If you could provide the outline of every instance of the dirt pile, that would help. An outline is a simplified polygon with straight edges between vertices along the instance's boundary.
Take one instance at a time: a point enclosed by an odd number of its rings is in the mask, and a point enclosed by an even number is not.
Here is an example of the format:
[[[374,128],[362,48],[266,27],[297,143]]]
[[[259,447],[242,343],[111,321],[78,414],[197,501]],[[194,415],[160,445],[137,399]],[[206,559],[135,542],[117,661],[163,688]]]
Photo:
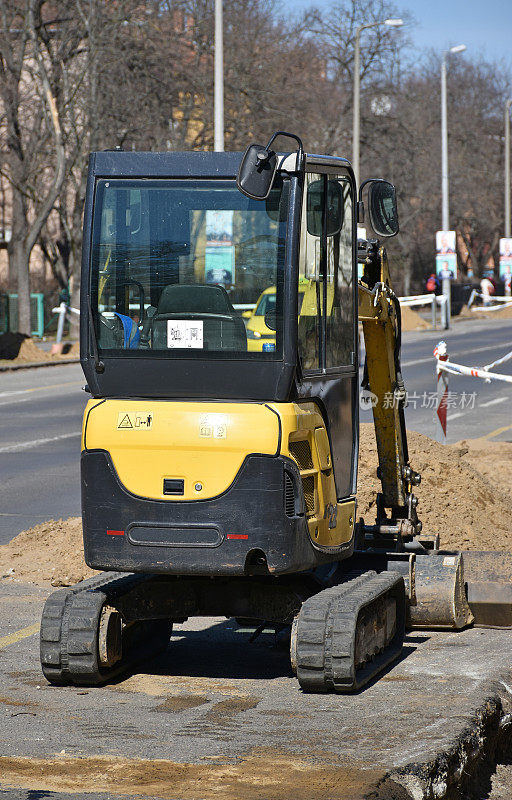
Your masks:
[[[462,318],[483,319],[512,319],[512,306],[496,311],[485,311],[482,306],[473,307],[469,309],[465,305],[458,316]]]
[[[492,316],[492,318],[501,319],[512,319],[512,305],[499,311],[487,312],[486,316]]]
[[[79,348],[77,343],[72,345],[68,343],[65,344],[62,355],[53,355],[37,346],[33,339],[21,333],[16,333],[10,332],[0,336],[0,363],[17,364],[53,361],[59,361],[68,358],[77,358],[79,354]]]
[[[14,361],[19,362],[31,362],[46,361],[50,358],[49,354],[45,352],[37,346],[31,338],[19,333],[6,333],[0,337],[0,360]]]
[[[431,325],[422,318],[418,313],[408,306],[401,306],[402,331],[408,331],[431,329]]]
[[[409,454],[412,467],[422,474],[422,484],[414,490],[419,499],[418,514],[423,523],[425,533],[439,533],[442,547],[450,548],[512,550],[512,443],[496,443],[483,440],[465,440],[452,445],[442,445],[425,436],[408,430]],[[377,456],[373,424],[367,423],[361,426],[358,490],[358,515],[364,517],[366,521],[373,522],[375,515],[375,500],[380,484],[376,476]]]
[[[0,577],[8,575],[13,578],[38,584],[50,584],[54,586],[71,586],[97,573],[86,565],[83,556],[82,522],[80,517],[73,517],[66,520],[52,520],[33,527],[19,534],[8,544],[0,546]]]

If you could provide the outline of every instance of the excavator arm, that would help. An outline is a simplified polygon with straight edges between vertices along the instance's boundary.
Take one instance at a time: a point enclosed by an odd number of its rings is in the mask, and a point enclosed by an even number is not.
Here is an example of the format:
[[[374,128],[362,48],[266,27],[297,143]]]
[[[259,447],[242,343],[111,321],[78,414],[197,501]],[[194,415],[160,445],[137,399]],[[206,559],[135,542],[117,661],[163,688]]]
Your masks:
[[[378,474],[382,487],[377,500],[377,518],[374,526],[366,526],[365,533],[380,540],[388,538],[409,541],[419,535],[422,527],[416,513],[417,500],[413,493],[413,487],[421,482],[420,475],[412,470],[409,461],[404,411],[406,400],[406,394],[400,366],[401,324],[400,304],[392,288],[386,252],[377,242],[365,242],[359,259],[364,265],[363,275],[358,284],[359,299],[358,318],[362,324],[366,353],[363,382],[363,388],[369,390],[374,422],[379,464]]]

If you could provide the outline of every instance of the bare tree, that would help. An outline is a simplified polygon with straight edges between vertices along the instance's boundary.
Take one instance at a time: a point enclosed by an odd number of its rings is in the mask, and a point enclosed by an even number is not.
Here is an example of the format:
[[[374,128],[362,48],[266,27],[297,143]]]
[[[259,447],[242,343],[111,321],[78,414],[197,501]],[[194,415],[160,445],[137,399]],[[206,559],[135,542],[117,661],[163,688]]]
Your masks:
[[[66,169],[66,157],[61,124],[62,102],[56,92],[56,75],[63,67],[63,54],[58,52],[52,30],[59,22],[46,15],[45,0],[28,0],[25,5],[0,0],[0,92],[5,118],[2,170],[12,189],[12,233],[8,248],[10,274],[17,277],[18,301],[18,327],[21,332],[30,334],[30,283],[29,264],[32,251],[63,185]]]

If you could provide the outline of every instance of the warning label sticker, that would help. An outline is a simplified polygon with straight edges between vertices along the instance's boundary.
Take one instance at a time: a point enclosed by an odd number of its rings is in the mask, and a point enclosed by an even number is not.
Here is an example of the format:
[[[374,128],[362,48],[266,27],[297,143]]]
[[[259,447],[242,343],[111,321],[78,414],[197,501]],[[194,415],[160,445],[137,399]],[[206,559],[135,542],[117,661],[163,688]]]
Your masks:
[[[223,439],[227,437],[227,418],[225,415],[217,414],[208,414],[200,416],[199,427],[199,436],[203,438],[208,438]]]
[[[153,416],[151,412],[142,411],[130,412],[120,412],[118,415],[117,426],[117,430],[147,430],[151,429],[153,421]]]

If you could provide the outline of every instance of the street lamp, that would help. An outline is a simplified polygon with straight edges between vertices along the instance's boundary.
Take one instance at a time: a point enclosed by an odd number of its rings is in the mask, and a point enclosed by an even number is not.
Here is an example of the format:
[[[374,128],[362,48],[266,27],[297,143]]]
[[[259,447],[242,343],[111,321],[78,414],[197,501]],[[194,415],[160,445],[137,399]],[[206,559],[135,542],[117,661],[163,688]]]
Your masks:
[[[214,150],[224,152],[224,86],[223,63],[223,0],[215,0],[215,29],[214,52]]]
[[[507,99],[505,106],[505,207],[505,238],[511,238],[511,220],[510,197],[510,110],[512,103],[512,99]]]
[[[466,46],[462,44],[457,46],[451,47],[448,51],[444,51],[442,60],[441,71],[441,127],[442,149],[442,230],[449,230],[449,202],[448,179],[448,146],[447,123],[447,99],[446,76],[446,59],[448,54],[454,54],[462,52],[466,50]]]
[[[360,35],[363,30],[384,25],[392,27],[399,27],[404,24],[402,19],[385,19],[387,20],[362,25],[357,28],[355,36],[354,63],[353,114],[353,155],[352,162],[357,188],[359,185],[359,149],[360,127]]]
[[[447,122],[447,98],[446,75],[446,61],[447,55],[463,52],[467,47],[463,44],[452,47],[443,53],[441,69],[441,128],[442,150],[442,230],[445,231],[449,230],[449,196],[448,173],[448,145]],[[447,275],[442,278],[442,292],[445,298],[444,309],[444,328],[448,330],[450,326],[451,310],[451,281]]]

